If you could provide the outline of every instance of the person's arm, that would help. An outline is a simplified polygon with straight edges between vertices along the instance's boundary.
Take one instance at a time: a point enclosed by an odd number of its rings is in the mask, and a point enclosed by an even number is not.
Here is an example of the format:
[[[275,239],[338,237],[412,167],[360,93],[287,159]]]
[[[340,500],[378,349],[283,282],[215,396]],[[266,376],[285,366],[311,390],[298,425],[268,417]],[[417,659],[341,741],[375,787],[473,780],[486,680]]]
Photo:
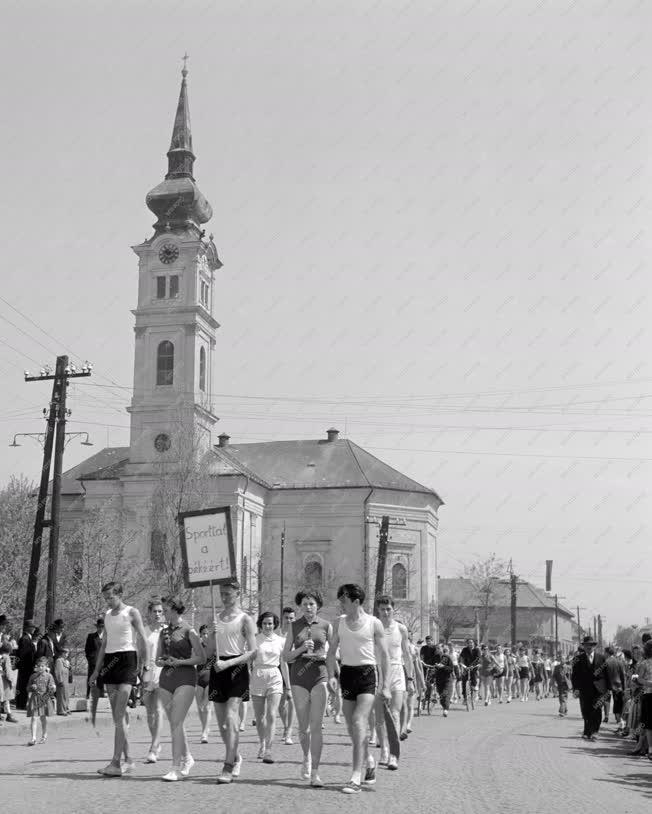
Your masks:
[[[326,663],[329,679],[329,683],[334,691],[337,689],[336,666],[336,655],[339,644],[339,617],[333,627],[332,638],[329,645],[329,650],[326,659]],[[286,640],[287,645],[288,640]]]
[[[147,648],[147,640],[141,615],[137,608],[131,607],[130,614],[131,623],[137,634],[137,645],[140,668],[142,670],[144,665],[147,664],[148,655]]]
[[[293,625],[291,624],[286,637],[286,644],[284,650],[284,657],[287,663],[292,663],[300,656],[308,652],[308,648],[305,641],[295,649],[291,648],[294,640]]]
[[[306,656],[310,661],[317,662],[326,662],[326,648],[324,648],[324,652],[320,652],[316,653],[314,651]],[[330,649],[330,644],[332,637],[332,625],[329,623],[326,630],[326,642]]]
[[[390,681],[391,682],[389,653],[387,648],[386,639],[383,626],[380,620],[374,618],[374,640],[376,651],[379,657],[379,666],[382,677],[383,685],[380,691],[383,697],[387,700],[391,699]]]
[[[411,688],[414,689],[414,666],[412,661],[412,657],[410,652],[408,634],[407,628],[403,625],[399,623],[399,629],[401,633],[401,646],[403,659],[406,675],[406,680],[411,683]]]
[[[284,684],[284,691],[289,694],[291,691],[290,687],[290,683],[289,668],[284,656],[285,650],[285,645],[287,645],[287,636],[284,643],[284,646],[281,651],[279,661],[279,666],[283,680]]]
[[[89,684],[93,684],[96,680],[102,667],[106,648],[107,636],[105,635],[102,640],[102,641],[93,672],[89,679]]]
[[[227,668],[231,668],[240,664],[254,661],[257,653],[257,645],[255,637],[255,629],[253,621],[249,616],[245,614],[242,627],[242,633],[245,640],[245,653],[236,657],[228,659],[227,661],[216,661],[213,669],[217,672]]]

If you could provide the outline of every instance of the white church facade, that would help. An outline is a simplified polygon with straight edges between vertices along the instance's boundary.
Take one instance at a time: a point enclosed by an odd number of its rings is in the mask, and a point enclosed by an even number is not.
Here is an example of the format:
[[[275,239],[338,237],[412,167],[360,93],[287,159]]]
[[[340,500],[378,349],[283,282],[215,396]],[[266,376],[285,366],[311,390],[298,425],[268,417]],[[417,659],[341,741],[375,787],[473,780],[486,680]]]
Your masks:
[[[215,277],[222,265],[211,235],[207,237],[204,228],[213,211],[195,182],[186,74],[184,67],[165,179],[146,196],[147,207],[157,216],[152,237],[133,248],[138,258],[138,297],[135,318],[134,390],[131,403],[129,447],[107,447],[64,474],[61,506],[64,526],[81,519],[91,509],[108,503],[118,504],[132,527],[140,531],[136,555],[156,566],[157,531],[152,524],[152,502],[163,465],[174,468],[180,436],[198,438],[203,465],[209,476],[209,493],[203,496],[204,507],[230,505],[236,549],[237,575],[243,586],[243,607],[279,610],[281,603],[291,604],[296,591],[305,584],[320,588],[325,598],[325,614],[336,612],[336,588],[343,582],[361,582],[370,595],[374,588],[379,522],[383,515],[391,516],[386,587],[393,592],[417,633],[425,634],[433,625],[437,580],[437,510],[443,503],[435,491],[405,476],[330,428],[320,439],[237,444],[224,433],[213,439],[217,419],[211,399],[214,356],[218,323],[214,315]],[[281,540],[284,544],[284,568],[281,576]]]

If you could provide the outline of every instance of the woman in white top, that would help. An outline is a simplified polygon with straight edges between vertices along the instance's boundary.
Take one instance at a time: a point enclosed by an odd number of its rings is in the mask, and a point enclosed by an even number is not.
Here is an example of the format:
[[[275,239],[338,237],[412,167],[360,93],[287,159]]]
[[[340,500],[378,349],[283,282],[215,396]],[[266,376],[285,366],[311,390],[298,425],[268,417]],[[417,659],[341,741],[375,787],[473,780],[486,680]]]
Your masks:
[[[524,702],[528,701],[529,693],[529,684],[531,676],[531,667],[530,660],[524,649],[521,645],[518,649],[516,659],[516,669],[518,674],[520,701]]]
[[[497,696],[499,704],[503,703],[504,690],[507,671],[507,658],[501,645],[497,645],[494,654],[494,659],[496,663],[496,670],[494,675],[495,685],[495,696]]]
[[[147,713],[147,722],[151,737],[151,742],[145,763],[156,763],[161,750],[160,739],[160,734],[162,719],[162,709],[159,691],[159,679],[162,668],[156,665],[156,658],[160,633],[164,626],[165,620],[163,605],[161,599],[153,599],[148,603],[147,618],[148,623],[145,627],[147,655],[147,660],[142,669],[143,702]]]
[[[283,691],[283,680],[289,687],[289,678],[287,665],[281,658],[285,643],[284,637],[276,634],[279,624],[279,619],[274,613],[267,611],[258,616],[257,625],[259,632],[256,636],[257,651],[251,670],[250,687],[259,741],[258,758],[269,764],[274,763],[272,755],[272,745],[280,701]]]

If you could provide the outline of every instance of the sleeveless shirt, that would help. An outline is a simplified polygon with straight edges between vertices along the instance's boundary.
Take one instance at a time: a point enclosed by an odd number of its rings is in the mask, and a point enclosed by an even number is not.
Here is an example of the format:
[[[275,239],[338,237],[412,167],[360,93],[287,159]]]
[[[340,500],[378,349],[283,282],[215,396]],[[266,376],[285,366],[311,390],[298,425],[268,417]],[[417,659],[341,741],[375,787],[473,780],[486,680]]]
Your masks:
[[[246,647],[245,638],[242,631],[245,614],[242,610],[234,619],[228,622],[223,621],[218,615],[217,620],[217,642],[220,658],[225,657],[233,657],[241,655],[245,652]]]
[[[393,622],[389,628],[384,628],[390,663],[392,665],[403,665],[402,642],[402,636],[397,622]]]
[[[130,619],[131,606],[125,606],[119,613],[114,615],[111,611],[107,611],[105,615],[106,649],[106,653],[127,652],[136,652],[135,633]]]
[[[345,616],[340,616],[339,631],[339,636],[342,665],[351,666],[376,665],[374,634],[373,630],[375,617],[364,613],[362,626],[357,630],[351,630],[348,625]]]

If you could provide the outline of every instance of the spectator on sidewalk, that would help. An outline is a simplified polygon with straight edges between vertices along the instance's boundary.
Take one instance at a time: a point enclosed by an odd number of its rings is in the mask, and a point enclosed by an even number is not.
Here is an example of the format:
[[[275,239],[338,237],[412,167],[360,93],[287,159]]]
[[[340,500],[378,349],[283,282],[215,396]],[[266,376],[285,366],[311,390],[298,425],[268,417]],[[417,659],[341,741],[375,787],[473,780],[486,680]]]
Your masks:
[[[561,656],[559,656],[553,669],[551,682],[559,700],[559,717],[562,718],[566,716],[568,711],[567,704],[568,694],[571,688],[570,669],[570,660],[561,661]]]
[[[25,621],[23,633],[18,642],[17,647],[17,656],[16,665],[18,672],[15,700],[16,709],[21,710],[25,710],[27,705],[29,680],[34,670],[34,666],[36,658],[37,641],[35,634],[37,629],[34,624],[33,620],[30,619]]]
[[[55,637],[53,625],[51,625],[43,636],[38,641],[36,653],[37,660],[44,657],[47,661],[49,673],[53,674],[55,657],[56,657],[55,648]]]
[[[608,685],[610,689],[613,701],[613,711],[617,726],[617,730],[620,731],[624,728],[623,713],[624,699],[624,693],[626,681],[624,662],[615,655],[615,649],[609,646],[605,648],[606,661],[605,666]]]
[[[104,637],[104,619],[100,618],[96,620],[96,627],[95,631],[88,634],[85,643],[85,655],[87,662],[87,690],[86,697],[89,698],[91,689],[90,684],[90,677],[93,673],[97,663],[97,659]],[[103,688],[101,688],[101,695],[105,694]]]
[[[68,693],[68,683],[70,667],[69,654],[68,649],[64,649],[55,657],[54,676],[56,687],[56,714],[60,716],[66,716],[70,715]]]
[[[0,714],[5,714],[7,722],[16,724],[17,720],[11,713],[10,699],[13,693],[11,660],[10,655],[12,651],[11,645],[5,641],[0,646]]]
[[[583,651],[575,659],[572,672],[572,682],[575,696],[579,697],[581,712],[584,722],[584,731],[581,738],[592,741],[598,740],[596,736],[602,722],[602,708],[608,687],[607,678],[605,667],[605,655],[595,652],[596,643],[591,636],[585,636],[582,641]]]

